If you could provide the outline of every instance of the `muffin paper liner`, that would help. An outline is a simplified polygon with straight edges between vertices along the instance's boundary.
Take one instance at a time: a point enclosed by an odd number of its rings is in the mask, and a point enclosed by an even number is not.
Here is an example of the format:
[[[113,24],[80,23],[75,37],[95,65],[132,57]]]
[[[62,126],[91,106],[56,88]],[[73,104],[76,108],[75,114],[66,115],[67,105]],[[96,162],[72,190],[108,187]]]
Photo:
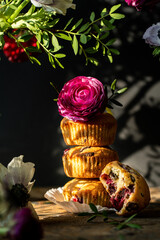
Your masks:
[[[44,195],[45,198],[51,202],[60,206],[68,212],[73,213],[79,213],[84,212],[93,213],[93,212],[88,204],[82,203],[71,201],[65,201],[63,195],[63,188],[61,187],[57,188],[53,188],[47,191]],[[99,212],[106,210],[112,211],[116,209],[111,208],[103,207],[99,205],[96,206]]]

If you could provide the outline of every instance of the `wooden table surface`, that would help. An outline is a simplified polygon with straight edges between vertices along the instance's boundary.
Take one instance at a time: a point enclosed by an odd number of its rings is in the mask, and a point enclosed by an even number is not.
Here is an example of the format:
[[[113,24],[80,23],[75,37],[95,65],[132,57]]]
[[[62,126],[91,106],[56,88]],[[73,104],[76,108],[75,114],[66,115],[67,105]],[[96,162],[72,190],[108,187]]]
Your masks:
[[[78,214],[74,214],[68,213],[60,207],[49,202],[43,198],[44,194],[49,188],[33,188],[31,193],[31,197],[32,203],[38,215],[43,227],[44,233],[44,240],[160,240],[160,187],[156,187],[154,188],[150,188],[151,194],[151,201],[148,207],[138,214],[131,222],[132,223],[140,225],[141,229],[126,228],[121,230],[117,230],[116,227],[105,222],[104,222],[102,217],[98,217],[91,222],[87,222],[89,216],[78,216]],[[108,213],[108,217],[118,221],[123,220],[123,221],[127,218],[120,217],[113,212]]]

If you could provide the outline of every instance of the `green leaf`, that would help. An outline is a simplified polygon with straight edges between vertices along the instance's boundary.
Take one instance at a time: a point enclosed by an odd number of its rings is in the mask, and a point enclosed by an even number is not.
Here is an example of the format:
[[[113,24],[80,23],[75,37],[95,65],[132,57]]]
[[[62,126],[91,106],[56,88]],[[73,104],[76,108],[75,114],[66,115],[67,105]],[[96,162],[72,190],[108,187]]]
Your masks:
[[[3,38],[4,33],[2,32],[0,32],[0,48],[3,48],[4,44],[5,44],[4,37]]]
[[[14,10],[18,9],[16,8],[18,7],[12,4],[10,4],[9,7],[10,8]]]
[[[117,79],[116,79],[112,82],[111,86],[111,90],[115,91],[116,87]]]
[[[106,53],[106,48],[102,45],[102,51],[104,57]]]
[[[155,49],[154,49],[152,54],[155,56],[159,55],[160,53],[160,47],[155,47]]]
[[[36,34],[36,38],[39,43],[41,42],[42,33],[40,31]]]
[[[73,31],[74,30],[82,23],[83,19],[82,17],[71,29],[70,31]]]
[[[99,64],[98,60],[92,57],[88,57],[88,60],[93,64],[96,66],[100,65]]]
[[[118,106],[122,107],[123,105],[118,101],[114,99],[110,99],[110,103],[111,102]]]
[[[113,25],[111,25],[113,24],[109,21],[105,19],[102,20],[105,25],[106,26],[108,30],[112,30],[116,27]]]
[[[38,64],[39,65],[41,65],[40,61],[36,58],[32,56],[29,56],[30,61],[33,63],[34,62]]]
[[[11,27],[10,24],[5,21],[6,20],[0,19],[0,28],[1,32],[5,32],[7,29]]]
[[[116,49],[110,48],[110,51],[115,54],[118,55],[121,53]]]
[[[116,40],[117,39],[110,39],[106,44],[106,46],[109,46],[113,44]]]
[[[27,42],[29,40],[34,36],[32,35],[28,34],[25,34],[21,35],[18,39],[18,41],[23,42]]]
[[[85,51],[86,52],[90,54],[93,54],[97,52],[97,49],[94,47],[88,47],[90,48],[86,48]]]
[[[44,47],[48,48],[49,47],[49,43],[50,41],[48,33],[45,31],[44,31],[42,35],[42,39]]]
[[[28,47],[24,48],[29,52],[41,52],[37,47],[30,46]]]
[[[65,27],[64,28],[65,31],[66,29],[71,23],[73,19],[72,17],[67,23]]]
[[[51,62],[52,67],[56,68],[55,63],[53,57],[49,54],[48,53],[48,57],[50,64]]]
[[[106,39],[109,35],[109,31],[107,31],[107,32],[102,35],[101,34],[100,40],[102,40]]]
[[[7,234],[10,230],[10,228],[8,227],[1,227],[0,230],[0,235],[2,238],[3,240],[3,237],[7,236]]]
[[[89,205],[92,211],[96,213],[98,213],[98,209],[97,208],[93,203],[89,203]]]
[[[109,104],[107,102],[107,107],[111,109],[113,109],[113,107]]]
[[[117,9],[121,7],[121,4],[117,4],[119,5],[115,5],[111,7],[109,14],[111,14],[117,10]]]
[[[63,33],[55,33],[55,36],[62,39],[69,41],[73,40],[72,39],[71,36]]]
[[[87,23],[83,25],[82,26],[79,30],[78,33],[80,33],[86,31],[89,26],[89,23]]]
[[[110,52],[108,51],[107,50],[107,55],[110,62],[111,63],[113,63],[113,58]]]
[[[126,225],[132,228],[141,229],[142,227],[140,225],[136,224],[130,224],[132,223]]]
[[[120,89],[117,91],[115,91],[119,94],[124,93],[127,89],[127,87]]]
[[[109,14],[107,14],[107,9],[105,7],[101,12],[101,17],[104,17]]]
[[[90,217],[87,221],[88,222],[92,221],[93,220],[98,216],[94,215]]]
[[[91,30],[91,27],[89,27],[85,32],[84,30],[83,34],[88,35]],[[88,36],[87,35],[87,37],[88,37]]]
[[[18,35],[20,33],[20,29],[16,29],[18,30],[13,31],[12,35]]]
[[[90,16],[90,20],[92,23],[95,19],[95,13],[93,11]]]
[[[100,46],[100,44],[97,40],[95,47],[96,51],[97,49],[97,52]]]
[[[61,19],[57,18],[52,21],[48,23],[47,22],[47,27],[51,28],[55,26],[59,21]]]
[[[61,46],[60,46],[58,41],[55,35],[53,33],[52,38],[52,44],[54,48],[54,52],[59,51],[57,50],[61,49]]]
[[[55,56],[55,60],[59,67],[62,67],[60,68],[64,69],[64,67],[56,57]]]
[[[124,14],[117,13],[113,13],[109,15],[114,19],[117,19],[118,20],[126,17],[125,16]]]
[[[87,38],[85,34],[82,34],[80,37],[80,42],[84,44],[88,43],[87,42]]]
[[[72,43],[72,47],[74,51],[74,54],[77,55],[78,51],[78,41],[76,35],[74,35]]]
[[[24,16],[30,16],[34,13],[35,9],[35,6],[33,4],[28,11]]]
[[[60,54],[57,54],[53,55],[57,58],[62,58],[66,57],[66,54],[58,53]]]
[[[118,225],[117,228],[118,229],[120,230],[126,227],[127,227],[128,222],[132,220],[136,215],[137,217],[137,213],[135,214],[134,214],[127,219],[123,222]]]
[[[99,34],[101,34],[100,28],[95,24],[93,24],[93,27],[95,31]]]

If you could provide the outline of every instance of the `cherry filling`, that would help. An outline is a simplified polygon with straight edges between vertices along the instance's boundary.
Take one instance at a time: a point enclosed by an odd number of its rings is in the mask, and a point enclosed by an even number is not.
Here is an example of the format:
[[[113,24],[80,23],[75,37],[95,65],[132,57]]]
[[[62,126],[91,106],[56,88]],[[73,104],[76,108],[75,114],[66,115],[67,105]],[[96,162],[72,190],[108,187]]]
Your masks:
[[[134,190],[134,186],[133,185],[129,185],[129,187],[128,188],[124,188],[121,190],[114,196],[110,199],[110,203],[111,202],[113,207],[118,211],[120,211],[123,206],[125,199],[128,199],[130,195]]]
[[[71,200],[75,202],[83,203],[83,198],[82,197],[78,197],[76,194],[74,197],[73,196]]]
[[[123,206],[125,199],[128,199],[131,193],[134,192],[134,184],[130,184],[127,188],[124,188],[121,190],[115,195],[110,198],[110,201],[113,207],[118,211],[120,211]],[[111,171],[110,175],[104,174],[101,175],[101,178],[105,181],[108,186],[108,190],[110,195],[114,194],[115,193],[117,189],[117,185],[116,184],[113,180],[114,179],[118,179],[118,177],[115,173],[114,175]]]
[[[112,194],[116,192],[116,187],[117,189],[116,183],[114,183],[114,182],[109,175],[105,174],[102,174],[101,177],[106,183],[108,186],[108,190],[110,194]]]

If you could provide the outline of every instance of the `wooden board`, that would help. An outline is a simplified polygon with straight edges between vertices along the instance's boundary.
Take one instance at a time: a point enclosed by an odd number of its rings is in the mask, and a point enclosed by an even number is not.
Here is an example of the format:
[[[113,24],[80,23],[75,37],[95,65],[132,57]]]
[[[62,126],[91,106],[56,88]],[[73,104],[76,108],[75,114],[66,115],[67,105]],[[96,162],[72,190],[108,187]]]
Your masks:
[[[151,201],[150,205],[135,217],[132,222],[140,225],[142,229],[125,228],[127,229],[117,230],[115,226],[105,223],[101,217],[96,218],[93,222],[87,222],[89,216],[78,216],[78,214],[74,214],[68,213],[63,209],[58,206],[51,203],[47,201],[37,201],[32,203],[36,211],[43,226],[44,232],[44,240],[93,240],[130,240],[160,240],[160,188],[159,187],[155,188],[151,188]],[[125,221],[125,218],[117,216],[113,211],[108,213],[109,218],[120,221],[121,220]]]

